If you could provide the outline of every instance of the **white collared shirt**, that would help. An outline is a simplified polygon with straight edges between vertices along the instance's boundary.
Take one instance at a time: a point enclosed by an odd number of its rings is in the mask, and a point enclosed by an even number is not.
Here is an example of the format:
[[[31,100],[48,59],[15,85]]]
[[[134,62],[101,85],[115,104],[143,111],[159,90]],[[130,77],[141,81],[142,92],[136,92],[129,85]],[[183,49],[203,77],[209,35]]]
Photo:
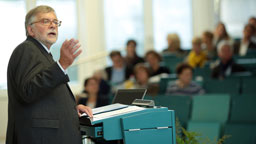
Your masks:
[[[47,52],[49,55],[51,53],[49,49],[42,43],[39,41],[38,41],[44,48]],[[58,65],[64,73],[65,74],[67,74],[67,71],[63,69],[63,68],[60,64],[58,60],[57,63]]]
[[[242,41],[240,46],[239,53],[240,56],[245,56],[247,52],[249,44],[249,42],[243,43]]]

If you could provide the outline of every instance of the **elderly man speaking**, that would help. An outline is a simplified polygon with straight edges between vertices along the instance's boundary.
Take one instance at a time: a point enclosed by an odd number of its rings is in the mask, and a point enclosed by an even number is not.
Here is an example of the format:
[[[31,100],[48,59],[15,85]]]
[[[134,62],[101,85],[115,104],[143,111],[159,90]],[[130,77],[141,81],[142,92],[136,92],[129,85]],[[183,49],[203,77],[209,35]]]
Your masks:
[[[82,105],[76,105],[74,97],[67,83],[69,80],[66,70],[73,62],[75,58],[81,54],[79,41],[73,39],[64,41],[60,50],[60,58],[56,63],[53,59],[49,51],[51,47],[56,41],[58,37],[58,27],[61,26],[61,22],[57,18],[54,9],[48,6],[38,6],[27,13],[25,21],[25,26],[27,39],[15,48],[9,61],[7,74],[8,82],[8,96],[9,100],[8,109],[8,123],[6,143],[9,144],[81,144],[82,142],[79,126],[79,121],[78,119],[81,113],[86,113],[92,118],[92,112],[89,107]]]

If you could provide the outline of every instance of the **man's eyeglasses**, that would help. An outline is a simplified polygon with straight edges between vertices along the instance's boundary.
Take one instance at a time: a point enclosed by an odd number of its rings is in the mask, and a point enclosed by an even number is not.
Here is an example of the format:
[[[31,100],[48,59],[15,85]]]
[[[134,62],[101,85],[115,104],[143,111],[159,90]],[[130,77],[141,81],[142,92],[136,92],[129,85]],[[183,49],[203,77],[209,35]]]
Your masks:
[[[39,23],[39,22],[44,25],[47,26],[51,25],[53,22],[56,26],[60,27],[62,22],[63,21],[55,20],[57,19],[50,21],[52,20],[46,19],[41,19],[41,20],[34,22],[33,21],[30,25],[34,24],[35,23]]]

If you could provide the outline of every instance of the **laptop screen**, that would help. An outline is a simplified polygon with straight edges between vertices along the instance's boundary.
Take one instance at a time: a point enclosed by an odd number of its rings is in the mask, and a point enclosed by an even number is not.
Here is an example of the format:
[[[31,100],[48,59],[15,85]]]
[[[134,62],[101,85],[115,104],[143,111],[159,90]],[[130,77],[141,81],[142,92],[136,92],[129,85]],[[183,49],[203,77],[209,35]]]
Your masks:
[[[137,99],[143,99],[146,93],[147,89],[118,89],[118,90],[114,98],[112,103],[115,104],[113,103],[118,103],[122,104],[131,105],[134,100]]]

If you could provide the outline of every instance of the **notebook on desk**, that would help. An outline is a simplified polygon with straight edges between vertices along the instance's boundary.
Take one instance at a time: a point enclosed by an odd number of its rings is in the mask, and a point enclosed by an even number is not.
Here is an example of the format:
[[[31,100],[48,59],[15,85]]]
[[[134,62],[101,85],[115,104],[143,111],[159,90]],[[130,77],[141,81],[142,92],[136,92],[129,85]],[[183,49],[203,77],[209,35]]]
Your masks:
[[[147,89],[118,89],[118,91],[117,91],[112,103],[114,104],[117,103],[128,105],[131,105],[134,100],[137,99],[143,99],[147,91]]]

